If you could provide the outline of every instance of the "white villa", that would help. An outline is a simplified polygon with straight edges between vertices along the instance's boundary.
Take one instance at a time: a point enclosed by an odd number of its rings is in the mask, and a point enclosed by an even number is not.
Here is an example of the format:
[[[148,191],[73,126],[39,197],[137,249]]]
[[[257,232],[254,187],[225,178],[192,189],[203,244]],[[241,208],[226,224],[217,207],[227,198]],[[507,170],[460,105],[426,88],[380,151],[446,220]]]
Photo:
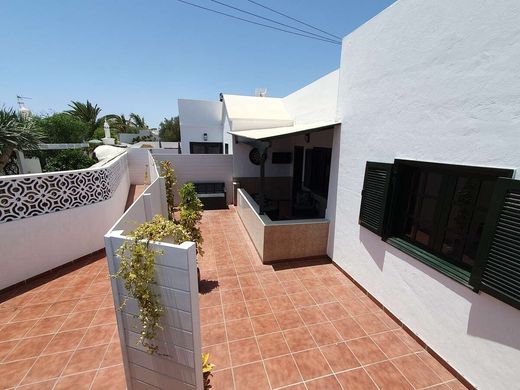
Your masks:
[[[199,353],[206,347],[220,357],[217,351],[229,347],[230,364],[214,375],[221,388],[264,388],[260,379],[247,387],[241,380],[241,368],[259,362],[269,390],[299,383],[310,388],[346,388],[343,381],[350,370],[327,366],[337,387],[312,387],[311,382],[328,378],[327,374],[308,376],[283,327],[269,296],[260,295],[270,307],[298,369],[298,381],[276,386],[279,377],[271,376],[255,321],[251,319],[259,350],[257,360],[235,361],[231,328],[226,317],[226,282],[235,277],[242,291],[252,288],[239,270],[248,268],[259,285],[269,278],[260,272],[278,274],[275,284],[292,282],[283,272],[302,272],[306,260],[325,259],[367,298],[359,299],[380,315],[384,314],[422,346],[408,353],[410,361],[427,352],[451,374],[437,382],[421,382],[426,373],[400,364],[356,317],[368,314],[349,313],[390,366],[373,373],[377,360],[363,362],[354,342],[333,326],[358,359],[358,368],[375,388],[440,388],[518,389],[520,381],[520,170],[520,2],[516,0],[482,1],[399,1],[344,38],[339,68],[286,97],[221,95],[220,102],[179,99],[182,154],[164,149],[133,149],[90,170],[0,177],[0,228],[1,266],[0,289],[5,289],[106,247],[111,270],[118,265],[112,254],[125,239],[128,226],[166,213],[164,181],[155,166],[161,161],[172,161],[179,183],[194,182],[208,208],[217,208],[221,198],[225,211],[205,211],[205,218],[216,223],[206,230],[210,264],[199,268],[222,283],[215,306],[210,303],[213,292],[201,298],[199,308],[195,250],[190,242],[177,246],[161,242],[172,261],[161,259],[166,291],[176,292],[166,298],[173,312],[171,334],[162,341],[176,352],[174,358],[148,358],[144,352],[133,349],[124,313],[118,312],[117,321],[128,388],[203,389]],[[205,317],[208,308],[224,306],[223,330]],[[132,185],[145,185],[144,192],[125,213],[128,192]],[[321,279],[302,284],[308,293],[334,290]],[[230,238],[224,246],[217,242],[229,233],[248,240],[242,247]],[[228,262],[219,263],[219,252],[229,250],[241,253]],[[301,318],[326,360],[326,354],[303,314]],[[111,284],[116,304],[124,293],[114,280]],[[236,260],[250,249],[260,261]],[[207,344],[207,338],[220,337],[219,349]],[[244,308],[253,317],[245,291]],[[326,314],[321,301],[313,296],[316,306]],[[233,231],[235,216],[242,228]],[[304,310],[290,296],[297,312]],[[403,375],[407,383],[394,379]]]

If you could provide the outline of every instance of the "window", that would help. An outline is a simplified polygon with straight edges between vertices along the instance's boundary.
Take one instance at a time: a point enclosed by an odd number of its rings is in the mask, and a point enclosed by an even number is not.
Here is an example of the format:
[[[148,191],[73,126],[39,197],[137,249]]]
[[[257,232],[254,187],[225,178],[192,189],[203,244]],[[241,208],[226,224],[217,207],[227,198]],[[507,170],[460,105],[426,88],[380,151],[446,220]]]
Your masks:
[[[193,154],[222,154],[222,145],[221,143],[211,142],[190,142],[190,153]]]
[[[509,178],[514,174],[513,170],[442,164],[403,160],[397,160],[392,164],[367,162],[363,187],[359,223],[380,236],[390,244],[456,280],[476,289],[485,288],[497,292],[496,284],[492,289],[484,283],[487,274],[489,284],[497,283],[501,286],[516,289],[520,305],[520,264],[517,260],[520,256],[520,205],[520,195],[516,195],[520,182]],[[519,278],[519,283],[511,282],[512,275]],[[497,281],[496,276],[501,273],[504,278]],[[512,188],[515,192],[511,194],[506,191]],[[497,194],[499,187],[503,192]]]
[[[307,149],[305,152],[305,161],[304,186],[306,187],[316,194],[326,197],[328,193],[328,188],[330,177],[330,171],[332,148],[327,148],[316,147],[311,149]]]
[[[396,235],[429,251],[462,268],[470,270],[474,263],[479,242],[496,181],[502,171],[466,169],[462,167],[450,167],[440,164],[428,164],[399,161],[395,164],[397,176],[395,203],[398,207],[392,221],[391,235]]]

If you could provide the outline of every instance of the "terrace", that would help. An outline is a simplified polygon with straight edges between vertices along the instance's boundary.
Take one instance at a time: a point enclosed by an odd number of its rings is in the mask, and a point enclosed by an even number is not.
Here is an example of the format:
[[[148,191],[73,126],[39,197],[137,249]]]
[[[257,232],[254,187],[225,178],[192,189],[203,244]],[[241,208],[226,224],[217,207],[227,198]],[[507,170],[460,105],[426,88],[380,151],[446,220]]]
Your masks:
[[[203,351],[211,353],[212,361],[216,366],[212,383],[214,389],[347,389],[410,388],[460,389],[466,387],[437,361],[430,351],[413,338],[350,279],[338,270],[327,258],[273,265],[263,265],[235,210],[232,206],[229,210],[204,212],[202,225],[206,254],[199,262],[202,279],[200,287],[200,326]],[[126,386],[107,262],[103,252],[98,252],[2,295],[0,307],[0,388],[77,389],[122,389]]]

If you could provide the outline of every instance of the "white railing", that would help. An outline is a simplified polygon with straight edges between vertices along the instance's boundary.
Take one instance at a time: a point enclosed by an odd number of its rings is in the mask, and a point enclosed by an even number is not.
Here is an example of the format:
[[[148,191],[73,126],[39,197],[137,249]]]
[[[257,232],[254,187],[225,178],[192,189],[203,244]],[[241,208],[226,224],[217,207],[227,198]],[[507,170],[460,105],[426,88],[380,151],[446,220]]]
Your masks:
[[[0,177],[0,223],[4,223],[17,220],[56,212],[84,206],[108,200],[112,197],[120,183],[124,172],[127,167],[127,159],[126,154],[122,154],[100,167],[58,172],[7,176]]]

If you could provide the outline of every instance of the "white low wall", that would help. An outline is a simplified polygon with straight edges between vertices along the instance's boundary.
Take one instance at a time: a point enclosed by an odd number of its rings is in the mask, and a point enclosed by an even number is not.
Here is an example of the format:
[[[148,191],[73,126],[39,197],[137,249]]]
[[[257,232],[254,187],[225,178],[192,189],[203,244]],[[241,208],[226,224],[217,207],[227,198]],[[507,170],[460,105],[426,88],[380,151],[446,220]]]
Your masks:
[[[120,159],[122,171],[116,182],[111,183],[115,190],[109,199],[85,206],[72,208],[61,211],[57,211],[7,222],[0,224],[0,290],[103,248],[104,244],[103,235],[124,212],[130,183],[125,155],[116,158],[113,163]],[[27,180],[34,180],[39,175],[25,175]],[[74,176],[75,171],[68,171],[69,176]],[[44,174],[46,178],[54,174]],[[65,186],[59,190],[67,190]],[[60,172],[53,175],[64,174]],[[97,168],[98,171],[104,168]]]
[[[247,192],[242,189],[237,189],[237,212],[255,247],[261,258],[263,258],[264,245],[265,223],[262,219],[262,217],[258,215],[259,211],[258,206]]]
[[[127,384],[127,389],[158,389],[203,390],[202,375],[200,322],[196,254],[194,242],[187,242],[177,245],[162,242],[150,244],[152,248],[162,252],[156,258],[156,282],[155,292],[160,295],[160,302],[166,308],[160,322],[164,329],[159,331],[156,339],[160,355],[150,355],[142,346],[137,344],[141,325],[135,317],[139,312],[137,303],[124,288],[123,284],[120,280],[112,279],[112,290],[116,307],[120,307],[125,298],[129,298],[125,307],[116,314]],[[124,233],[157,214],[166,215],[166,204],[163,178],[154,181],[105,236],[107,257],[111,274],[116,274],[121,260],[114,254],[127,238]]]
[[[167,160],[171,162],[174,168],[177,179],[176,189],[177,189],[187,182],[221,182],[225,183],[226,195],[228,204],[232,204],[233,190],[232,180],[233,162],[233,155],[222,155],[204,154],[184,155],[172,154],[165,150],[153,150],[153,156],[157,163],[161,161]],[[180,200],[176,190],[175,196],[176,203]]]

